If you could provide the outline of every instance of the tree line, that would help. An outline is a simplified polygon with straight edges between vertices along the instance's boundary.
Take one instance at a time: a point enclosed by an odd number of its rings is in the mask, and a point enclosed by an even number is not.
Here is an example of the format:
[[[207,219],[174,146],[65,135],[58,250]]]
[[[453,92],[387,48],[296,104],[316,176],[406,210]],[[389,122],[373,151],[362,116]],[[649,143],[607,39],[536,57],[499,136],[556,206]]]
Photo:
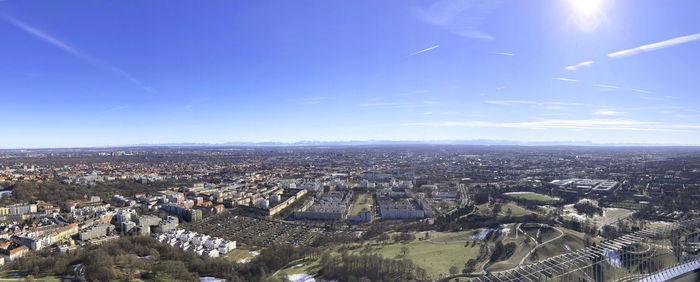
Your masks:
[[[292,261],[303,258],[317,259],[319,255],[318,249],[307,247],[295,247],[287,245],[274,245],[262,250],[258,256],[250,262],[245,264],[239,264],[222,257],[212,258],[198,255],[157,241],[149,237],[135,236],[122,238],[96,246],[92,246],[69,253],[56,254],[46,250],[12,262],[11,269],[15,269],[25,275],[51,274],[60,276],[69,275],[79,278],[82,274],[86,280],[94,281],[129,280],[139,279],[165,281],[191,281],[198,280],[200,276],[221,278],[231,281],[264,281],[272,279],[271,274]]]
[[[348,281],[407,281],[419,279],[421,280],[427,278],[427,272],[409,260],[405,259],[400,260],[385,258],[381,256],[373,254],[369,255],[353,255],[345,253],[339,256],[333,256],[326,253],[321,257],[319,274],[326,279],[331,279],[343,282]]]
[[[157,182],[146,184],[142,184],[127,180],[122,181],[103,183],[97,183],[88,185],[70,184],[52,181],[42,183],[34,182],[21,182],[10,185],[5,189],[12,190],[12,195],[0,199],[0,205],[6,205],[15,203],[30,202],[34,202],[40,200],[55,203],[64,202],[70,200],[76,200],[91,196],[99,196],[103,199],[110,199],[114,194],[118,194],[129,197],[139,193],[159,191],[171,185],[171,183],[165,182]]]

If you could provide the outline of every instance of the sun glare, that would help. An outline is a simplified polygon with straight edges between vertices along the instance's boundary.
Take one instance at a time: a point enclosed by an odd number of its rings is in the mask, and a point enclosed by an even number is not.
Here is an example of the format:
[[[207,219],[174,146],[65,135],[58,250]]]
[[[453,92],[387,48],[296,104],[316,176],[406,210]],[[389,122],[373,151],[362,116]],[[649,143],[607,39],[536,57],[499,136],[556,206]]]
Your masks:
[[[603,2],[603,0],[569,0],[572,6],[574,11],[572,14],[573,19],[575,23],[582,31],[587,32],[591,32],[597,29],[601,22],[603,16],[601,11]]]
[[[589,15],[598,12],[601,6],[603,1],[601,0],[569,0],[573,6],[577,13],[579,13],[585,15]]]

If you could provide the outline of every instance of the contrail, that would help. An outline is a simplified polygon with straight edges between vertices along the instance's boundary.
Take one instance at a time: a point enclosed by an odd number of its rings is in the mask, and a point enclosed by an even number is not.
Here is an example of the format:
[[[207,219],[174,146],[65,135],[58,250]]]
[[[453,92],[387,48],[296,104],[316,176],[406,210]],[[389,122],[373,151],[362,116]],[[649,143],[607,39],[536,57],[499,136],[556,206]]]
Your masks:
[[[696,40],[700,40],[700,32],[695,34],[678,37],[671,39],[641,46],[612,53],[608,54],[607,56],[612,58],[616,58],[635,55],[641,53],[661,49],[684,43],[691,42]]]
[[[410,54],[409,53],[408,57],[412,56],[425,52],[435,49],[439,47],[440,47],[440,45],[437,45],[430,47]]]
[[[5,17],[6,21],[23,31],[66,52],[91,65],[98,68],[112,72],[128,80],[140,88],[148,92],[152,92],[153,89],[145,85],[124,70],[106,63],[86,53],[81,51],[54,37],[38,29],[11,17]]]

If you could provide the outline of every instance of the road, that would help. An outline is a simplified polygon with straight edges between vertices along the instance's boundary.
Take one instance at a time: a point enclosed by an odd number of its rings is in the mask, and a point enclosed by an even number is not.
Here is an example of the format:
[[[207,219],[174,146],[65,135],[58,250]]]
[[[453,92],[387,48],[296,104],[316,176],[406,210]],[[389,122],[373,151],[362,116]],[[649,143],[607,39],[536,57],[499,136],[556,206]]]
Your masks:
[[[564,232],[559,229],[555,227],[550,227],[561,233],[556,237],[540,244],[537,244],[537,242],[535,239],[528,235],[528,237],[529,237],[534,240],[534,241],[537,245],[526,254],[519,263],[517,267],[511,268],[513,269],[517,268],[522,265],[527,258],[538,248],[560,238],[564,235]],[[527,234],[522,231],[522,229],[520,229],[521,225],[518,225],[518,229],[525,234]]]
[[[537,245],[526,254],[523,258],[518,265],[510,269],[494,272],[492,274],[499,274],[497,273],[507,272],[518,268],[523,265],[525,260],[538,248],[548,244],[556,240],[561,238],[565,233],[559,229],[555,227],[549,227],[557,230],[560,234],[556,237],[551,239],[540,244],[537,244],[537,241],[529,235],[526,235],[531,238]],[[482,275],[486,274],[485,268],[488,264],[488,262],[482,265],[479,272],[474,272],[466,274],[459,274],[440,278],[439,281],[446,281],[453,278],[469,276],[475,276]],[[521,223],[516,228],[524,234],[528,234],[521,230]]]

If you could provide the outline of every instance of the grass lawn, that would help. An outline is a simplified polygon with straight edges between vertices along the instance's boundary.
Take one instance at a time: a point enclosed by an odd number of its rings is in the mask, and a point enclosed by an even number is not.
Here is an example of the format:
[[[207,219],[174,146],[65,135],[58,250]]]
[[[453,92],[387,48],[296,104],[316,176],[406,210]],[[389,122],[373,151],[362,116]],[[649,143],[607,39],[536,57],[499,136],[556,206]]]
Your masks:
[[[473,232],[472,231],[448,232],[432,232],[428,232],[430,237],[428,241],[435,243],[449,243],[460,242],[464,243],[468,240],[473,240],[470,238]],[[418,232],[415,234],[417,238],[425,238],[425,232]]]
[[[525,200],[538,201],[544,203],[554,202],[559,200],[559,198],[553,197],[547,195],[531,192],[519,192],[515,193],[505,193],[505,195],[512,198],[527,199]]]
[[[384,245],[375,245],[368,248],[361,248],[354,251],[358,253],[371,254],[379,254],[387,258],[400,259],[409,259],[427,271],[430,276],[434,278],[442,274],[448,274],[450,267],[454,265],[461,270],[468,259],[477,257],[480,245],[478,243],[473,247],[465,247],[466,239],[472,231],[462,231],[464,232],[446,233],[431,232],[431,240],[417,240],[407,243],[396,243]],[[404,258],[401,253],[401,248],[405,246],[410,250]],[[418,233],[417,236],[422,236],[424,233]],[[431,243],[433,237],[436,241]]]
[[[506,244],[512,242],[516,243],[517,247],[516,250],[512,256],[506,260],[497,262],[485,268],[490,271],[500,271],[510,269],[518,265],[522,258],[536,245],[532,241],[527,245],[524,244],[525,236],[518,236],[518,239],[514,239],[512,235],[505,238],[502,243]]]
[[[501,209],[501,213],[502,215],[506,215],[507,210],[510,209],[511,211],[511,216],[515,217],[522,216],[534,213],[535,212],[526,209],[512,202],[503,205]]]
[[[14,281],[12,282],[19,281],[26,281],[26,277],[19,277],[15,278],[16,273],[4,273],[2,278],[0,278],[0,282],[9,281]],[[63,281],[59,278],[55,277],[35,277],[34,280],[37,281]],[[9,274],[10,277],[6,277],[4,276],[9,276],[7,275]]]
[[[320,267],[318,261],[311,262],[302,262],[298,264],[293,265],[279,271],[276,276],[280,278],[286,278],[290,275],[295,274],[308,274],[313,276],[317,276],[316,275]]]
[[[357,200],[353,203],[352,208],[351,215],[357,215],[364,209],[368,209],[366,210],[372,211],[372,205],[374,204],[372,195],[365,193],[361,193],[363,194],[359,194]]]
[[[567,246],[572,250],[580,249],[584,247],[584,243],[582,239],[566,234],[559,239],[558,239],[540,247],[537,250],[538,259],[534,261],[540,260],[551,257],[568,252]]]
[[[532,256],[524,262],[527,263],[532,263],[543,259],[549,257],[558,255],[564,253],[569,252],[569,249],[574,250],[581,249],[585,247],[584,237],[583,233],[568,229],[560,227],[557,228],[565,233],[561,238],[560,238],[551,242],[548,244],[541,246],[536,250],[538,259],[532,259]],[[602,240],[598,238],[591,238],[591,242],[599,243]]]
[[[255,255],[255,254],[248,250],[237,248],[228,253],[225,257],[229,260],[235,262],[236,262],[240,261],[244,259],[249,260],[256,256]]]
[[[510,207],[511,211],[511,216],[516,217],[531,214],[536,212],[528,210],[520,206],[513,202],[509,202],[501,205],[501,211],[498,216],[506,216],[507,211]],[[486,211],[492,209],[488,207],[488,204],[483,204],[475,206],[478,209],[475,214],[486,215],[490,215],[490,213]]]
[[[541,242],[545,242],[551,239],[555,238],[561,234],[556,230],[552,228],[527,227],[523,227],[522,230],[533,238],[537,240],[537,236],[538,230],[540,230],[539,235],[540,239],[541,237]]]
[[[536,251],[538,258],[533,260],[531,255],[524,263],[532,263],[541,260],[545,258],[554,256],[574,250],[585,248],[583,237],[583,233],[559,227],[559,228],[565,235],[547,244],[539,246]],[[518,239],[514,239],[512,235],[503,240],[504,245],[509,242],[514,242],[518,245],[515,253],[507,260],[499,262],[489,265],[486,269],[490,271],[501,271],[515,267],[530,250],[536,245],[531,240],[527,246],[523,242],[523,236],[519,236]],[[540,235],[546,242],[550,239],[555,238],[560,234],[557,230],[549,228],[545,229],[543,228]],[[528,228],[524,231],[533,236],[538,229]],[[594,238],[592,241],[596,241]]]

